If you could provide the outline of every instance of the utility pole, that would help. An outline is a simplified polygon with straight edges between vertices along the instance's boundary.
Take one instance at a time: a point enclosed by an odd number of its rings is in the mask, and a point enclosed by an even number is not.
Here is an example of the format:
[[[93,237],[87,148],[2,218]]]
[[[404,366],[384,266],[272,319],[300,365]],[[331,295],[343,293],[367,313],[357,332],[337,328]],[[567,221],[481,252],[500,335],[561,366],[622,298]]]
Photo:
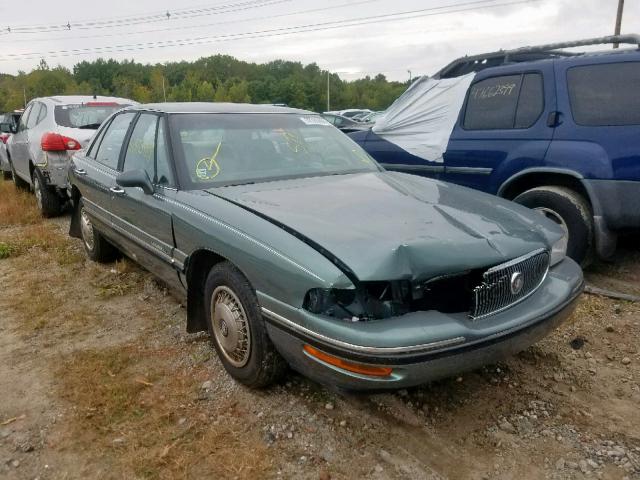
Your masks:
[[[412,82],[412,72],[411,70],[407,70],[407,71],[409,75],[409,84],[413,83]]]
[[[330,111],[330,71],[327,71],[327,111]]]
[[[27,105],[26,94],[26,87],[23,87],[23,95],[24,103],[24,107],[25,109]]]
[[[624,0],[618,0],[618,4],[616,20],[615,29],[614,35],[620,35],[621,31],[622,18],[623,14],[624,4]],[[616,49],[619,47],[619,43],[614,43],[613,48]]]

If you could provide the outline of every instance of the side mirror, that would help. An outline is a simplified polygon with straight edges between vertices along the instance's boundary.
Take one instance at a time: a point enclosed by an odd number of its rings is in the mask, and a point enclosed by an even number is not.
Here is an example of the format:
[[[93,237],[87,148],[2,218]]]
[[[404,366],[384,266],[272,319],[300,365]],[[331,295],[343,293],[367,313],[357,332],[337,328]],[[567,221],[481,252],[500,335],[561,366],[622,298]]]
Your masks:
[[[154,193],[154,187],[147,173],[143,170],[133,170],[120,173],[115,180],[117,185],[124,188],[129,187],[140,187],[144,192],[146,194],[150,195]]]
[[[3,133],[7,133],[11,134],[16,133],[15,130],[14,125],[10,123],[6,123],[2,122],[4,123],[0,123],[0,132]]]

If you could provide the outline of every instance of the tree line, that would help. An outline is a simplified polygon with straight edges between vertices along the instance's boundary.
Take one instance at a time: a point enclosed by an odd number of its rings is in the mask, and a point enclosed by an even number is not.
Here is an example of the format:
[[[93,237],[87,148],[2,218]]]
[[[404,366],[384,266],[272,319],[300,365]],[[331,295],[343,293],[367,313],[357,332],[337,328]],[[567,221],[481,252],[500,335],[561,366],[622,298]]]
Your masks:
[[[274,103],[316,111],[325,111],[327,107],[327,72],[314,63],[305,65],[299,62],[278,60],[263,64],[250,63],[225,55],[215,55],[190,62],[184,61],[153,65],[140,63],[130,60],[99,59],[77,63],[71,70],[61,66],[50,68],[44,60],[30,73],[20,71],[17,75],[0,74],[0,111],[8,111],[22,107],[32,98],[56,95],[105,95],[129,98],[142,103],[170,101],[210,101],[223,102]],[[383,111],[407,88],[408,84],[388,80],[381,74],[352,81],[345,81],[335,74],[330,74],[331,109],[364,108]]]

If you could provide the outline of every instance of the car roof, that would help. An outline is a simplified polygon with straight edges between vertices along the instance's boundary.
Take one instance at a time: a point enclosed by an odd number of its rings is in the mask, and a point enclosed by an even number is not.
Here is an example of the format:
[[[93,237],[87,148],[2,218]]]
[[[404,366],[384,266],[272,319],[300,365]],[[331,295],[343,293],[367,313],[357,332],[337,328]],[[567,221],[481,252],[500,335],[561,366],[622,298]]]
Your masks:
[[[83,104],[84,103],[96,102],[126,104],[134,105],[138,103],[130,99],[116,97],[104,96],[82,95],[59,95],[55,96],[34,98],[33,100],[44,102],[49,102],[54,104],[65,105]]]
[[[314,112],[287,107],[281,107],[268,104],[261,105],[255,104],[218,103],[210,102],[174,102],[172,103],[162,103],[142,104],[127,108],[130,110],[150,110],[165,113],[220,113],[227,114],[231,113],[250,114],[283,114],[315,114]]]

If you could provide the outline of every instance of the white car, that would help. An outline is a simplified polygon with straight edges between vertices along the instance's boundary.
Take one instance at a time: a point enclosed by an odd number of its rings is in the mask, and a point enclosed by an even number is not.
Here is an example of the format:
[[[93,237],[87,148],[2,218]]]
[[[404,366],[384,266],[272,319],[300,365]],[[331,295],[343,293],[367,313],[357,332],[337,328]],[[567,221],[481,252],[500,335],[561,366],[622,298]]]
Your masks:
[[[68,168],[72,154],[86,146],[104,120],[116,111],[127,106],[134,105],[135,101],[123,98],[88,96],[55,96],[33,99],[27,106],[16,129],[7,143],[8,155],[15,183],[18,188],[31,188],[36,196],[38,206],[45,218],[59,214],[67,199],[66,189],[67,185]],[[10,130],[6,124],[2,124],[0,130]]]
[[[8,160],[7,153],[6,144],[12,133],[0,133],[0,170],[5,181],[11,179],[11,167]],[[22,114],[22,110],[16,110],[16,111],[3,114],[0,115],[0,124],[8,124],[8,130],[16,130],[20,117]]]

